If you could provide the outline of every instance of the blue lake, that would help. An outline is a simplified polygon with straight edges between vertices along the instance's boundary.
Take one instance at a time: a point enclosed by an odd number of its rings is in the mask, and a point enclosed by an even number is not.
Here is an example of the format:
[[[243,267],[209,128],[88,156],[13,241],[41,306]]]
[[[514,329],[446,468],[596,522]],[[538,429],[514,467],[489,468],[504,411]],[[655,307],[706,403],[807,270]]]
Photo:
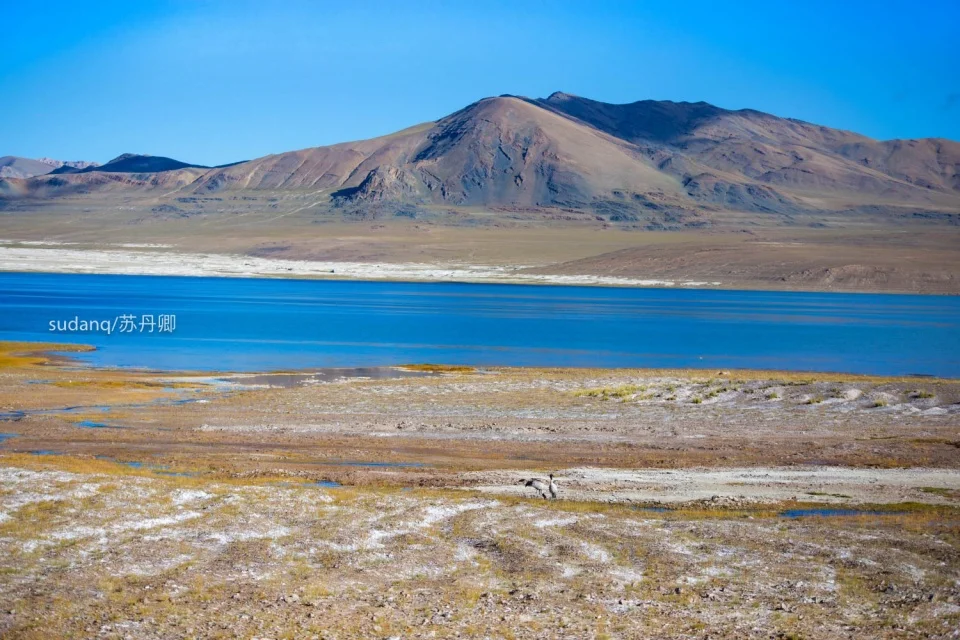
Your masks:
[[[80,358],[101,365],[175,369],[240,371],[374,366],[424,362],[452,364],[533,366],[754,368],[960,377],[960,297],[802,293],[467,284],[448,284],[2,273],[0,277],[0,340],[66,342],[96,345],[98,350]],[[49,329],[73,319],[102,322],[114,332]],[[173,332],[159,332],[160,315],[176,316]],[[135,330],[120,332],[123,314],[136,317]],[[144,315],[153,315],[154,331],[140,327]]]

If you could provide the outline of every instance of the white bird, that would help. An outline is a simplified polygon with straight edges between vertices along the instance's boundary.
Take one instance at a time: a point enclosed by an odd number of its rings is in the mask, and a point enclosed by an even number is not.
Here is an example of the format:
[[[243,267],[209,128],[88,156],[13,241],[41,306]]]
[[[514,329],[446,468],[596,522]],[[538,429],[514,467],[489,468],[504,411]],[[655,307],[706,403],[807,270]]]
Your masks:
[[[521,480],[525,487],[531,487],[537,491],[543,499],[547,499],[551,497],[556,499],[558,490],[558,488],[553,478],[553,474],[550,474],[549,481],[535,478],[527,480]]]

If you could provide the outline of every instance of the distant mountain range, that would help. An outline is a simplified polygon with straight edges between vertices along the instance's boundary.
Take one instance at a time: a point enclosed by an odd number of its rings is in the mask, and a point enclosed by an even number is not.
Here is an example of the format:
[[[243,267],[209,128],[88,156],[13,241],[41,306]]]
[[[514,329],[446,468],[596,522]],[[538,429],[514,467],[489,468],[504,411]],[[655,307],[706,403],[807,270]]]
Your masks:
[[[960,143],[944,139],[878,141],[859,134],[749,110],[728,111],[708,104],[646,100],[618,106],[557,92],[545,99],[504,96],[483,99],[447,117],[374,139],[299,150],[212,168],[160,157],[125,154],[102,166],[80,163],[51,164],[11,157],[0,159],[0,207],[25,207],[55,199],[121,195],[157,204],[175,189],[177,197],[240,193],[311,192],[316,210],[346,215],[415,215],[440,209],[479,209],[516,214],[555,212],[655,228],[702,226],[718,213],[735,212],[790,218],[823,211],[956,218],[960,211]]]
[[[47,158],[32,159],[13,156],[0,157],[0,178],[27,178],[52,173],[86,169],[98,166],[96,162],[78,161],[64,161]]]
[[[211,168],[200,165],[194,165],[164,157],[141,155],[126,153],[111,160],[103,165],[95,165],[83,167],[65,165],[55,170],[51,174],[103,172],[114,173],[157,173],[188,168],[199,168],[206,169]]]

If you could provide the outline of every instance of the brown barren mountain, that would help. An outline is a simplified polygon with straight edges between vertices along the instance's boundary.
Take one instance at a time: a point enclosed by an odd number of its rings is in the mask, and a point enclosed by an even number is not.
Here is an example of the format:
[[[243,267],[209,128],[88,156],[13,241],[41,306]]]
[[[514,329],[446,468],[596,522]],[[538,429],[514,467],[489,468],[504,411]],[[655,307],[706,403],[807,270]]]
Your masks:
[[[657,160],[661,169],[681,178],[690,197],[728,207],[750,210],[779,209],[808,210],[859,205],[865,199],[884,206],[927,206],[956,211],[960,194],[960,144],[944,139],[877,141],[858,134],[778,117],[751,110],[729,111],[703,103],[681,103],[644,101],[623,105],[613,105],[558,93],[537,103],[632,143]]]
[[[749,110],[727,110],[707,104],[646,100],[618,106],[557,92],[544,99],[503,96],[483,99],[453,114],[382,137],[277,154],[212,169],[154,156],[122,156],[101,167],[68,169],[29,178],[0,178],[0,221],[6,238],[154,241],[202,251],[230,251],[282,259],[450,262],[528,266],[547,272],[708,279],[730,286],[956,292],[960,287],[957,249],[960,231],[960,143],[943,139],[877,141],[859,134]],[[683,241],[633,232],[584,243],[583,230],[670,231],[686,235]],[[479,239],[478,229],[514,229],[494,244]]]
[[[748,110],[728,111],[708,104],[643,101],[617,106],[557,92],[546,99],[536,100],[507,96],[484,99],[442,119],[379,138],[279,154],[210,170],[165,158],[125,155],[103,166],[83,169],[77,174],[4,180],[0,187],[6,205],[18,200],[117,190],[131,196],[160,187],[204,196],[223,192],[312,190],[320,197],[317,207],[350,212],[373,205],[410,209],[434,206],[537,210],[562,209],[599,216],[608,221],[662,227],[704,226],[717,210],[773,214],[785,217],[829,211],[955,216],[960,210],[960,143],[940,139],[876,141],[858,134]],[[100,175],[121,172],[132,177]]]

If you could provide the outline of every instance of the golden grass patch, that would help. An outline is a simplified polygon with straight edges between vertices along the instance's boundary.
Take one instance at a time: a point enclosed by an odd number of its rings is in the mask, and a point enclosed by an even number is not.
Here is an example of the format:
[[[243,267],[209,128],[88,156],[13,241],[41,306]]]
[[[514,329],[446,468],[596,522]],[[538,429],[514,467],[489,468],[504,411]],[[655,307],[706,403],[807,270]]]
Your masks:
[[[0,341],[0,369],[9,368],[23,368],[47,365],[54,359],[49,352],[57,351],[64,352],[86,352],[93,351],[94,347],[86,345],[46,343],[18,342]]]

